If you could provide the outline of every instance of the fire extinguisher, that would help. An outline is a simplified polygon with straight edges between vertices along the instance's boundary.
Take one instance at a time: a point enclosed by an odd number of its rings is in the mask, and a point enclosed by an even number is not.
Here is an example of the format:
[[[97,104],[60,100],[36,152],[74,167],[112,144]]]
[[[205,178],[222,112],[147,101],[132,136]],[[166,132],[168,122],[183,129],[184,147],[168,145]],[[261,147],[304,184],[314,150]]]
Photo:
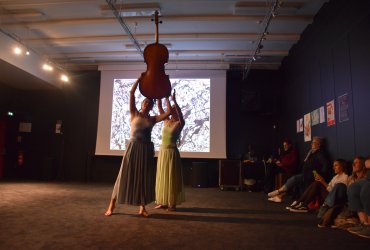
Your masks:
[[[24,162],[24,153],[23,151],[19,151],[18,153],[17,160],[17,165],[19,166],[23,166]]]

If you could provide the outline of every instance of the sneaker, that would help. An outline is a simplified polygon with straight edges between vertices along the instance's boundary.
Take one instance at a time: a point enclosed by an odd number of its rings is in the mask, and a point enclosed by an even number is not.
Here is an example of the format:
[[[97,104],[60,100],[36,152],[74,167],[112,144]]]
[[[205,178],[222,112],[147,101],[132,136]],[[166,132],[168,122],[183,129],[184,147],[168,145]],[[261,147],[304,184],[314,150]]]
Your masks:
[[[363,230],[365,226],[363,223],[361,223],[356,225],[352,227],[350,227],[346,230],[351,233],[357,234],[357,232],[359,232]]]
[[[291,204],[285,208],[288,210],[292,209],[290,208],[295,208],[297,206],[301,206],[302,204],[302,202],[294,201],[293,200],[292,204]]]
[[[304,213],[308,212],[308,210],[307,206],[303,205],[299,206],[297,206],[293,208],[290,208],[289,211],[294,212],[300,212]]]
[[[322,223],[320,223],[316,226],[318,226],[318,228],[326,228],[334,226],[332,225],[333,226],[328,226]]]
[[[268,193],[268,197],[273,197],[279,195],[280,191],[279,193],[279,190],[275,190],[273,191]]]
[[[370,225],[364,225],[363,230],[360,231],[356,233],[359,236],[365,238],[370,238]]]
[[[267,199],[272,202],[281,203],[282,202],[282,198],[279,196],[274,196]]]

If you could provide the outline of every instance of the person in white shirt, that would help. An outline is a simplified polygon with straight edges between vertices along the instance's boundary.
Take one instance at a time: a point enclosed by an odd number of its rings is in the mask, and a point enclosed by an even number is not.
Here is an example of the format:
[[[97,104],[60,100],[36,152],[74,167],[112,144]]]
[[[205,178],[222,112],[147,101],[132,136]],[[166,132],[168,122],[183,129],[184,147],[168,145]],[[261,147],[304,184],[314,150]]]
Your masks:
[[[293,212],[308,212],[308,204],[313,201],[317,198],[319,199],[319,203],[322,204],[328,194],[333,188],[337,183],[342,183],[346,185],[348,184],[348,176],[346,173],[346,161],[341,159],[336,159],[333,164],[333,168],[335,175],[328,184],[323,177],[316,172],[314,172],[315,182],[311,183],[302,195],[296,202],[295,204],[287,208]]]

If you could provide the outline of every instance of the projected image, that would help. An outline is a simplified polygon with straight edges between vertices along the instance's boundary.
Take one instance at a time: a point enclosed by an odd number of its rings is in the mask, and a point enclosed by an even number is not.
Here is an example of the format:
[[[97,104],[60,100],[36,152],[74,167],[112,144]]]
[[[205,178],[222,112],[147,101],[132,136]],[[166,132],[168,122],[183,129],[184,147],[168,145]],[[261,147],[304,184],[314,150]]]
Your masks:
[[[172,88],[176,90],[176,99],[183,113],[186,124],[181,133],[178,143],[179,150],[183,152],[210,152],[210,79],[170,79]],[[133,83],[137,79],[114,79],[112,111],[110,142],[110,150],[125,150],[130,138],[130,124],[129,101],[129,93]],[[152,140],[158,152],[161,141],[161,130],[164,122],[162,122],[155,125],[152,132]],[[139,91],[136,91],[136,106],[139,111],[141,103],[144,98]],[[158,114],[157,106],[155,105],[151,115]],[[166,108],[164,100],[162,100],[164,108]]]

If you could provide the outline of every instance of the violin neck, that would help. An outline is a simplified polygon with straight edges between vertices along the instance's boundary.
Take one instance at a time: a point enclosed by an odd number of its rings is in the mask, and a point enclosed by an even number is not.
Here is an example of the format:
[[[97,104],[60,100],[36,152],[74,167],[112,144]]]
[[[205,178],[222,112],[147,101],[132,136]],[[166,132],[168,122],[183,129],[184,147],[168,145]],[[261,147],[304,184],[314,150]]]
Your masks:
[[[158,43],[159,38],[158,37],[158,23],[156,24],[155,37],[155,43]]]
[[[158,19],[158,15],[159,13],[157,9],[154,14],[155,14],[155,23],[156,27],[155,32],[155,43],[158,43],[158,23],[159,23]]]

